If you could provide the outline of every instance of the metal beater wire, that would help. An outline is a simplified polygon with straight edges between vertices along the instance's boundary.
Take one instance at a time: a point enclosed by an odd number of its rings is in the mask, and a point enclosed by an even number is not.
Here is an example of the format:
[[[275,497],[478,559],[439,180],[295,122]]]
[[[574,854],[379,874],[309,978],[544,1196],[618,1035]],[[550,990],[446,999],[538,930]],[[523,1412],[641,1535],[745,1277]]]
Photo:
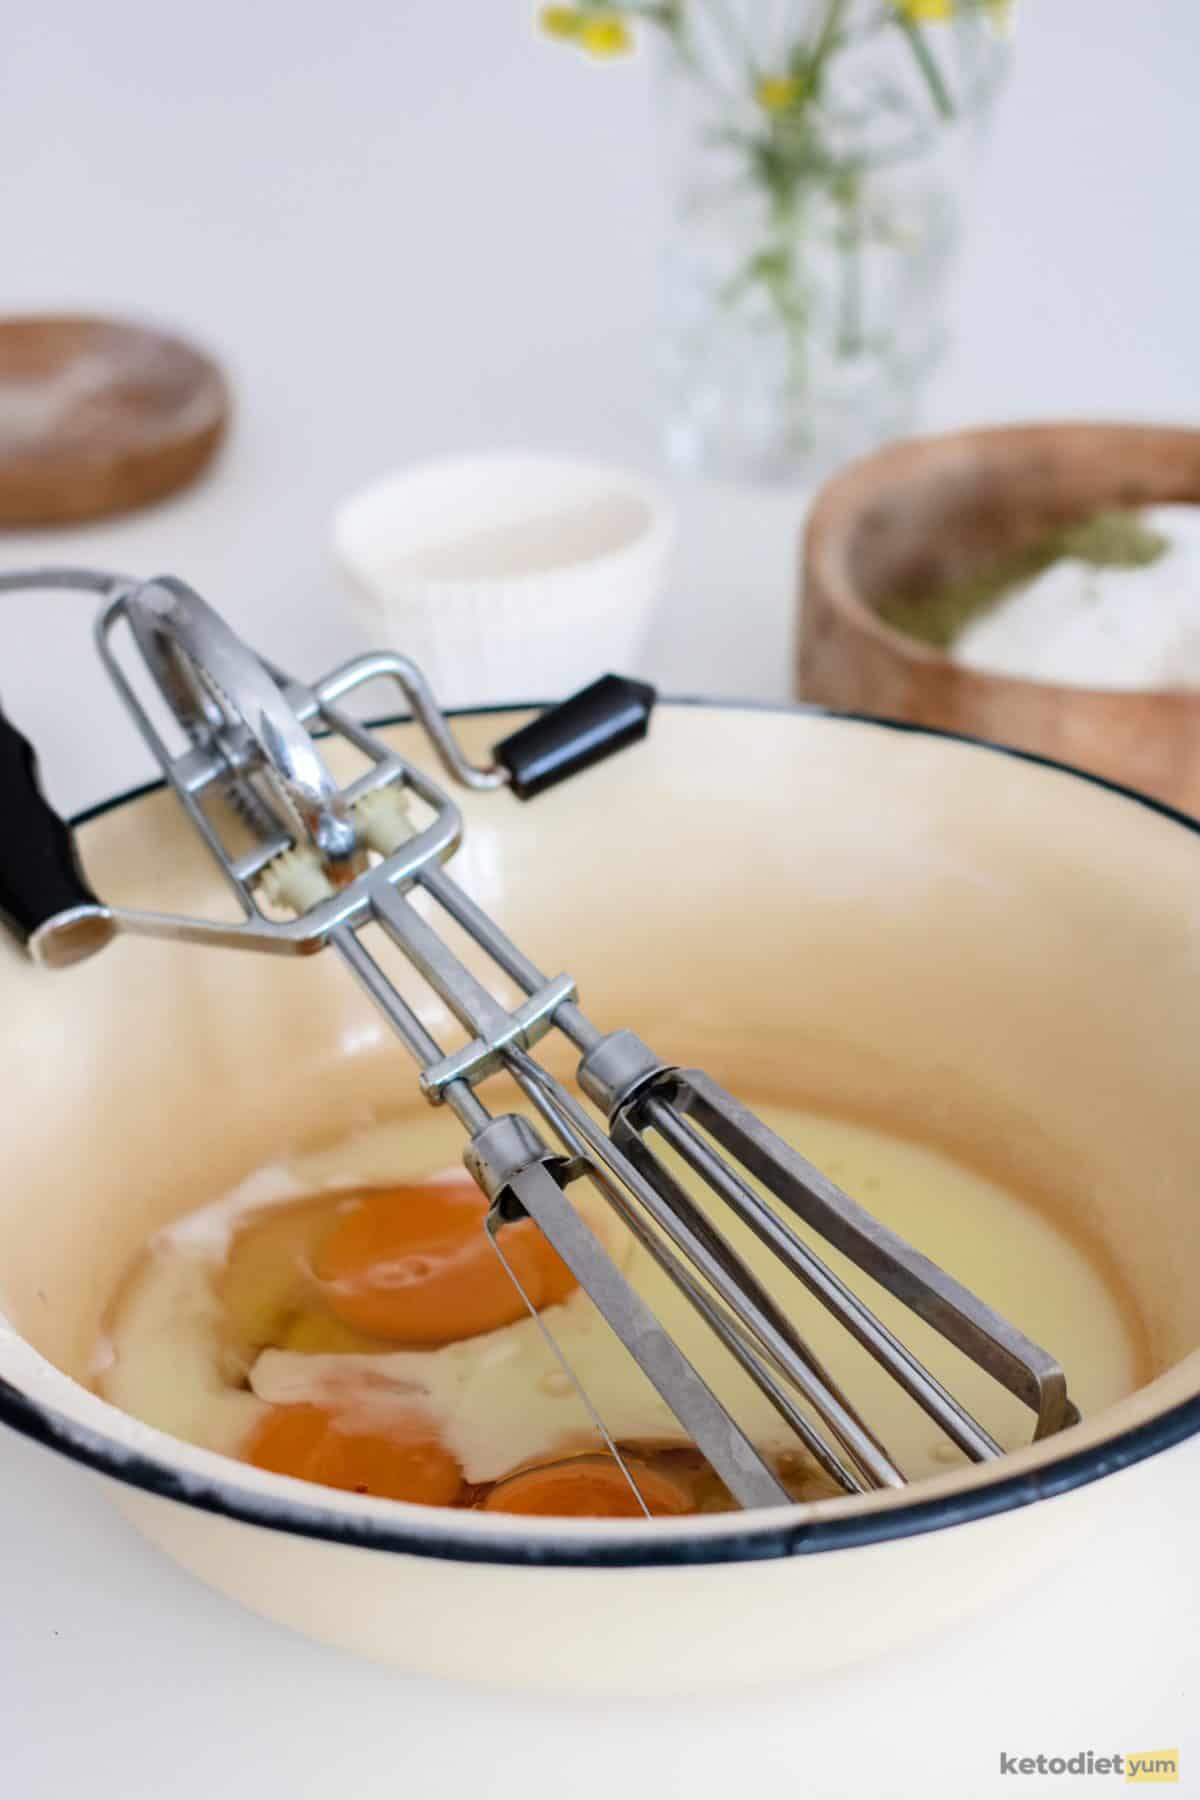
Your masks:
[[[1001,1454],[1001,1447],[866,1305],[702,1138],[691,1123],[662,1100],[649,1100],[645,1108],[647,1120],[698,1176],[707,1183],[806,1287],[836,1317],[875,1360],[882,1364],[916,1403],[975,1462]]]
[[[829,1475],[850,1494],[863,1491],[863,1482],[846,1466],[763,1364],[763,1350],[753,1342],[752,1334],[691,1275],[681,1257],[651,1228],[603,1165],[598,1163],[561,1103],[566,1097],[539,1066],[524,1057],[525,1067],[512,1069],[523,1091],[573,1156],[588,1164],[590,1174],[622,1221],[702,1317],[749,1378],[756,1384]],[[774,1365],[785,1379],[792,1380],[789,1370],[778,1363]]]
[[[586,1409],[635,1498],[644,1516],[648,1518],[652,1515],[636,1483],[611,1434],[577,1374],[525,1289],[498,1241],[499,1226],[494,1211],[490,1211],[485,1221],[485,1232],[489,1243],[526,1307],[540,1334]]]

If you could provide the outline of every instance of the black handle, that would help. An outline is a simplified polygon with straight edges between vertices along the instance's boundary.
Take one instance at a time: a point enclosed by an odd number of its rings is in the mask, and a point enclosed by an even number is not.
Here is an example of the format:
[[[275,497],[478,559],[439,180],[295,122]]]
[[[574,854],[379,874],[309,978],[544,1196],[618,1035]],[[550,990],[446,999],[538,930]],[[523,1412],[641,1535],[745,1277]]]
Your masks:
[[[100,906],[79,868],[68,827],[43,797],[39,784],[36,757],[31,745],[0,711],[0,880],[0,914],[23,943],[52,918],[73,908]]]
[[[524,801],[644,737],[657,696],[652,685],[609,673],[563,702],[551,708],[494,747],[495,760],[508,771],[514,793]]]

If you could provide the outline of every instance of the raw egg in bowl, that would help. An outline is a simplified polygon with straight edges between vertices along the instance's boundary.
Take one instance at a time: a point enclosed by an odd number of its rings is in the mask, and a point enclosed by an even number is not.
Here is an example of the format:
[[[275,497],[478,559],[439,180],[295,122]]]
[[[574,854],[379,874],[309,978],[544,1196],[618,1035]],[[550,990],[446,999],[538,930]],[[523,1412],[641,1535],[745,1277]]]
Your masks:
[[[1200,1249],[1189,1229],[1200,1146],[1195,1044],[1200,1040],[1200,837],[1194,822],[1117,789],[1006,751],[884,724],[802,711],[663,705],[647,744],[525,808],[469,796],[457,877],[546,966],[571,968],[594,1016],[710,1070],[846,1188],[1061,1359],[1083,1422],[1034,1445],[1023,1408],[973,1392],[957,1364],[937,1371],[982,1412],[1009,1454],[968,1467],[881,1380],[802,1321],[905,1465],[908,1487],[859,1497],[836,1493],[765,1413],[748,1421],[794,1498],[790,1505],[739,1512],[614,1351],[602,1322],[528,1221],[504,1227],[528,1307],[481,1243],[481,1201],[461,1172],[458,1126],[423,1106],[404,1053],[331,957],[276,960],[131,939],[55,977],[0,947],[0,1063],[5,1101],[0,1220],[0,1416],[95,1471],[133,1523],[188,1568],[249,1606],[321,1639],[417,1671],[506,1686],[625,1692],[680,1691],[790,1680],[942,1629],[1068,1554],[1103,1559],[1105,1515],[1137,1498],[1153,1506],[1155,1457],[1200,1432]],[[171,796],[152,790],[99,809],[78,832],[89,875],[113,900],[194,912],[216,881]],[[670,1314],[614,1218],[597,1214],[593,1226]],[[591,1407],[633,1468],[651,1517],[630,1506]],[[496,739],[496,715],[460,720],[469,750]],[[554,1357],[544,1326],[584,1377],[586,1400]],[[405,756],[429,762],[404,725],[389,728]],[[423,998],[430,1030],[447,1021]]]

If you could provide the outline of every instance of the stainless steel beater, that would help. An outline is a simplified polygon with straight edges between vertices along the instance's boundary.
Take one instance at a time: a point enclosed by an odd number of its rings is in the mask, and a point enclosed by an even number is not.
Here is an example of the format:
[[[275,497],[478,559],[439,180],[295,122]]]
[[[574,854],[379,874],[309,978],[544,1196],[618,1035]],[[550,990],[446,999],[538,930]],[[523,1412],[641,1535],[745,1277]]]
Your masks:
[[[603,1031],[582,1011],[570,976],[546,977],[445,871],[463,833],[460,812],[442,788],[341,709],[352,690],[383,678],[396,682],[450,779],[473,790],[506,787],[523,800],[645,734],[655,694],[646,685],[608,676],[499,743],[488,767],[469,762],[416,665],[388,651],[357,658],[308,687],[253,653],[194,591],[170,576],[145,582],[61,569],[0,577],[0,587],[93,587],[107,596],[96,630],[100,656],[165,775],[240,904],[236,923],[130,910],[97,900],[79,871],[66,828],[39,794],[31,749],[0,715],[0,786],[8,844],[22,850],[0,874],[0,905],[40,963],[59,968],[96,952],[120,931],[298,955],[331,948],[344,960],[416,1061],[425,1098],[452,1108],[468,1136],[463,1159],[489,1201],[488,1236],[510,1274],[499,1226],[530,1216],[736,1500],[749,1508],[788,1500],[781,1479],[635,1290],[567,1195],[578,1180],[595,1187],[823,1469],[848,1493],[904,1484],[891,1453],[808,1343],[775,1283],[766,1286],[715,1221],[713,1210],[677,1179],[650,1140],[659,1139],[775,1256],[787,1278],[834,1316],[969,1459],[986,1461],[1001,1447],[792,1226],[799,1219],[1031,1409],[1038,1439],[1078,1420],[1059,1364],[960,1284],[881,1224],[702,1072],[666,1062],[630,1030]],[[463,1047],[446,1054],[359,937],[367,924],[378,924],[470,1035]],[[500,1003],[411,901],[419,889],[527,996],[511,1011]],[[133,651],[187,739],[182,751],[169,748],[129,677]],[[598,1118],[530,1053],[551,1032],[578,1051],[577,1082]],[[501,1070],[513,1079],[550,1135],[519,1113],[491,1114],[479,1091]],[[341,787],[330,772],[315,731],[344,739],[368,762],[365,773]],[[251,839],[249,849],[231,849],[212,799],[232,803]],[[600,1418],[595,1423],[637,1495],[636,1484]]]

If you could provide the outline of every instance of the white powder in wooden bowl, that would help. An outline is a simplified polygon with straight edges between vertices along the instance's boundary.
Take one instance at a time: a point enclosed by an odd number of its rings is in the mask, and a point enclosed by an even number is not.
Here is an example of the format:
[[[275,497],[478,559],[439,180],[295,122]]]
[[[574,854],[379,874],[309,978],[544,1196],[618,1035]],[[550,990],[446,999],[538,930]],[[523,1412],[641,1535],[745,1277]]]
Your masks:
[[[1067,556],[1027,581],[1016,583],[1002,601],[965,626],[953,645],[955,660],[981,671],[1091,688],[1124,689],[1200,687],[1200,506],[1172,505],[1144,510],[1138,517],[1167,541],[1159,557],[1139,567],[1102,566]]]

